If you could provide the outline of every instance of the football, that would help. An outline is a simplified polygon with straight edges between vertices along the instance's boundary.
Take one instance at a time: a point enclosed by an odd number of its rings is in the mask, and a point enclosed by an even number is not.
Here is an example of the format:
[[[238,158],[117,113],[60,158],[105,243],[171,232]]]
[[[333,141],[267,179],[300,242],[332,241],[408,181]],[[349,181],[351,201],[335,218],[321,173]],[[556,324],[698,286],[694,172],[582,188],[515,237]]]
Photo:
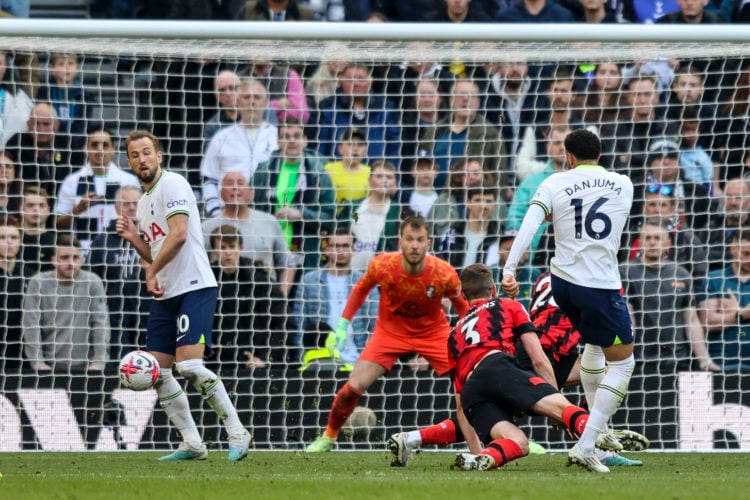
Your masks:
[[[122,385],[134,391],[143,391],[152,388],[158,379],[160,372],[160,368],[157,360],[154,356],[147,352],[142,350],[136,350],[125,355],[120,362],[119,369],[119,374]]]

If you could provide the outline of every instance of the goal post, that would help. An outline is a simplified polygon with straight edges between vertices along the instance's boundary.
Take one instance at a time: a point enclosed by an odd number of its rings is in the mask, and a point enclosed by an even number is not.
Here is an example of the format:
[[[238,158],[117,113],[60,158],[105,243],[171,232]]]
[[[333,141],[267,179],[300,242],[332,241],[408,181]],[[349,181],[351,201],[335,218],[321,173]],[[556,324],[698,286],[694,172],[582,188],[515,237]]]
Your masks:
[[[16,179],[0,179],[3,227],[21,225],[19,249],[0,243],[5,261],[0,309],[0,450],[68,450],[169,449],[178,439],[152,394],[121,389],[116,371],[118,355],[143,345],[149,300],[141,296],[132,271],[139,263],[119,257],[93,263],[96,245],[86,243],[84,272],[99,276],[107,307],[107,339],[81,334],[90,349],[67,349],[56,333],[55,317],[76,319],[90,312],[74,302],[70,310],[49,311],[37,338],[28,335],[32,302],[24,291],[37,271],[49,271],[59,217],[74,212],[73,232],[84,192],[79,178],[66,207],[61,185],[95,154],[87,144],[92,125],[102,125],[113,137],[113,164],[127,172],[124,139],[132,129],[152,130],[162,142],[166,166],[185,175],[207,209],[209,203],[203,167],[209,157],[261,169],[280,145],[279,129],[290,117],[301,122],[310,157],[318,161],[322,176],[358,155],[368,167],[385,158],[393,163],[400,183],[390,203],[412,203],[415,211],[440,202],[456,209],[426,212],[433,231],[433,252],[462,268],[468,247],[491,266],[500,267],[500,236],[518,222],[514,197],[524,181],[554,165],[553,119],[566,117],[569,128],[588,127],[602,138],[606,166],[632,176],[639,194],[622,255],[625,295],[634,311],[638,370],[613,425],[646,433],[656,450],[750,449],[750,353],[743,340],[748,323],[725,311],[709,321],[706,303],[724,307],[717,272],[732,265],[731,235],[750,218],[750,187],[737,181],[750,176],[750,34],[744,25],[676,26],[604,25],[462,25],[421,24],[0,20],[0,50],[6,62],[0,81],[6,105],[0,108],[0,147],[13,164]],[[324,360],[305,368],[302,359],[332,321],[322,313],[346,297],[319,298],[326,306],[298,297],[303,273],[327,266],[326,236],[338,226],[356,224],[356,217],[341,215],[342,208],[356,211],[369,188],[358,179],[328,180],[330,199],[317,192],[299,211],[308,210],[304,239],[282,224],[271,234],[251,233],[253,251],[243,255],[261,262],[252,288],[266,295],[250,297],[227,284],[215,324],[219,350],[207,363],[220,373],[259,449],[298,449],[322,431],[336,390],[350,375],[345,366]],[[450,418],[454,404],[450,383],[406,356],[360,402],[375,413],[377,423],[352,424],[339,441],[343,449],[383,450],[390,434]],[[241,118],[235,80],[218,84],[221,71],[262,83],[270,101],[262,116],[274,131],[263,159],[257,132],[248,134],[248,146],[214,144],[207,129],[225,130]],[[466,230],[469,210],[461,200],[469,167],[450,167],[476,159],[497,194],[492,221],[480,238]],[[668,227],[671,247],[665,259],[680,265],[678,274],[627,274],[645,252],[638,222],[658,218]],[[11,141],[14,135],[27,134],[34,101],[51,104],[68,139],[55,145],[50,159],[45,148]],[[220,422],[192,387],[188,387],[193,415],[207,442],[226,443]],[[30,227],[25,185],[48,185],[48,217],[40,227]],[[533,439],[554,450],[568,447],[571,441],[539,418],[521,421]],[[435,195],[411,196],[420,155],[437,163]],[[306,261],[280,311],[271,305],[285,268]],[[58,54],[74,54],[79,76],[60,85],[54,64]],[[483,127],[450,130],[461,97],[468,97],[472,121]],[[337,87],[353,88],[365,80],[365,93],[346,96],[362,108],[337,109]],[[83,211],[91,240],[107,230],[104,212]],[[661,157],[678,157],[679,183],[652,170]],[[377,317],[363,305],[355,337],[360,349]],[[251,175],[257,211],[276,186],[256,184],[263,177]],[[91,177],[91,190],[102,189],[102,203],[114,206],[114,192]],[[89,371],[89,355],[105,350],[104,372]],[[533,276],[545,267],[541,245],[531,256]],[[355,254],[371,243],[364,229],[355,235]],[[41,352],[51,370],[40,371],[29,356]],[[476,83],[464,95],[453,87],[462,80]],[[287,248],[270,248],[265,241],[277,235]],[[502,68],[516,64],[525,69],[514,78]],[[741,305],[750,304],[750,293],[736,289]],[[582,390],[564,390],[578,404]],[[609,76],[596,73],[605,64],[615,68]],[[725,365],[725,371],[706,371],[714,362]],[[351,153],[356,139],[364,143],[361,153]],[[365,73],[344,73],[353,63]]]

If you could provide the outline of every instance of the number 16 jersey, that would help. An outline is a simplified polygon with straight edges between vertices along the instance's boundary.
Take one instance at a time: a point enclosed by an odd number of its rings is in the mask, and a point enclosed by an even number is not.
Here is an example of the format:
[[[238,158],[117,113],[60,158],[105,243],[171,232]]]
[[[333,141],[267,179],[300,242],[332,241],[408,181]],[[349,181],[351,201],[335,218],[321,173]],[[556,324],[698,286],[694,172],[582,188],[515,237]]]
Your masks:
[[[555,254],[551,261],[550,267],[553,274],[576,285],[600,289],[621,290],[621,280],[619,272],[617,254],[620,248],[622,233],[627,221],[633,201],[633,184],[627,176],[615,173],[595,165],[580,165],[573,169],[553,174],[542,182],[530,203],[540,206],[548,216],[552,212],[555,240]]]

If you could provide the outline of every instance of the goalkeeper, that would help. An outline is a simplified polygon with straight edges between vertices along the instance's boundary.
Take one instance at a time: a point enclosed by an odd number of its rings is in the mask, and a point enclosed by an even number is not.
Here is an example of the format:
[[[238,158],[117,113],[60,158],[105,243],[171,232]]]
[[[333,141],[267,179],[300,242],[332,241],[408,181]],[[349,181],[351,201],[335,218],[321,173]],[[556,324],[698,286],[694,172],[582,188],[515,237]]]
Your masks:
[[[553,368],[558,387],[579,385],[581,381],[579,372],[580,356],[576,350],[581,337],[570,321],[560,310],[552,297],[550,285],[550,273],[540,275],[532,289],[530,317],[535,327],[537,327],[541,345]],[[388,446],[393,455],[391,466],[406,466],[413,453],[421,446],[431,444],[450,444],[463,441],[463,437],[454,419],[449,419],[434,425],[413,431],[394,434],[388,439]],[[646,437],[629,430],[610,431],[612,435],[622,446],[623,450],[640,451],[649,447],[650,443]],[[611,451],[596,450],[600,461],[607,466],[642,466],[642,461],[629,459]],[[531,359],[519,341],[516,345],[516,356],[520,365],[526,369],[531,369]],[[538,450],[531,453],[545,453],[544,449],[537,445]]]
[[[327,452],[332,450],[342,425],[353,411],[363,393],[380,377],[390,370],[401,356],[415,352],[427,359],[438,374],[442,375],[450,371],[447,346],[450,327],[442,306],[443,297],[449,299],[459,315],[465,314],[469,306],[461,295],[458,274],[447,262],[427,254],[430,244],[428,225],[421,216],[410,216],[403,221],[400,228],[399,248],[401,252],[386,253],[376,256],[371,262],[365,275],[358,281],[348,299],[340,322],[327,343],[331,351],[343,349],[348,324],[374,287],[380,286],[380,297],[378,315],[373,333],[355,365],[348,381],[336,394],[324,433],[307,447],[306,452]],[[459,407],[458,417],[465,436],[479,443]]]

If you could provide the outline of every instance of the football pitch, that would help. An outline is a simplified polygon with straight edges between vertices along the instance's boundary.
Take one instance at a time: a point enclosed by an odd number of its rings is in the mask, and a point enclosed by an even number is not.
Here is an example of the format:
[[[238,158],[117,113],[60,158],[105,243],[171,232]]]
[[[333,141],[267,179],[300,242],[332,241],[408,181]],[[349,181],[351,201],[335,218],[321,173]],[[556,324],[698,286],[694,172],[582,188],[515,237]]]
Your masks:
[[[346,499],[355,500],[367,498],[400,499],[459,500],[473,498],[558,498],[606,499],[621,498],[686,499],[691,498],[747,498],[750,490],[749,455],[740,453],[631,453],[626,456],[643,460],[644,467],[613,468],[608,475],[595,474],[576,467],[566,467],[567,457],[562,453],[526,457],[489,472],[451,470],[455,453],[428,451],[419,454],[407,468],[391,468],[387,452],[336,452],[309,456],[301,452],[260,452],[251,450],[249,457],[240,463],[228,463],[224,452],[213,451],[205,462],[157,462],[162,453],[144,452],[100,453],[0,453],[0,499],[131,499],[136,498],[173,499]]]

